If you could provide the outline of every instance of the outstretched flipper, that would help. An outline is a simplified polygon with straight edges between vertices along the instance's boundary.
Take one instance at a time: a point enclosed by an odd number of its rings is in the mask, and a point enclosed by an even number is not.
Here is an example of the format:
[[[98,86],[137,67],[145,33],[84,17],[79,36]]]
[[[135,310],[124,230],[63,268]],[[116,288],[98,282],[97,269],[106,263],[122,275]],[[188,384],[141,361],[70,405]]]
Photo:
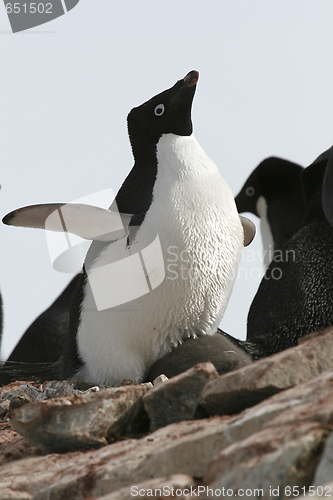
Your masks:
[[[117,212],[93,206],[81,204],[50,203],[52,204],[41,204],[24,207],[13,211],[6,215],[3,219],[3,223],[7,225],[43,229],[58,232],[67,232],[88,240],[109,241],[114,241],[120,238],[128,235],[128,228],[132,215],[126,214],[121,214]]]

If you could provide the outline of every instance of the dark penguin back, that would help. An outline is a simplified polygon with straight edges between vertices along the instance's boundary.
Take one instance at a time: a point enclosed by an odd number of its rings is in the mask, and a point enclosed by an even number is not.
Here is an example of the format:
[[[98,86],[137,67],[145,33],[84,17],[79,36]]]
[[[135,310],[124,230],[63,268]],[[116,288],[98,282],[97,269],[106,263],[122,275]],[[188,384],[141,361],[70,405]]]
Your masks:
[[[72,297],[75,289],[80,278],[80,275],[76,275],[71,281],[65,289],[49,308],[40,315],[30,326],[26,331],[14,349],[5,363],[0,374],[0,385],[7,384],[17,379],[17,372],[15,372],[15,368],[19,369],[20,365],[14,365],[17,363],[31,364],[31,374],[34,375],[34,364],[39,363],[52,363],[56,361],[60,358],[69,335],[69,322]],[[28,367],[27,366],[26,378],[30,375]],[[39,378],[48,378],[47,367],[45,376]],[[9,373],[13,371],[12,375]]]
[[[327,221],[322,208],[322,185],[327,161],[323,161],[312,165],[303,171],[302,181],[307,207],[301,228],[287,243],[280,254],[275,256],[268,268],[251,305],[248,316],[247,333],[247,340],[259,344],[268,355],[296,345],[299,338],[320,328],[333,324],[333,230]]]

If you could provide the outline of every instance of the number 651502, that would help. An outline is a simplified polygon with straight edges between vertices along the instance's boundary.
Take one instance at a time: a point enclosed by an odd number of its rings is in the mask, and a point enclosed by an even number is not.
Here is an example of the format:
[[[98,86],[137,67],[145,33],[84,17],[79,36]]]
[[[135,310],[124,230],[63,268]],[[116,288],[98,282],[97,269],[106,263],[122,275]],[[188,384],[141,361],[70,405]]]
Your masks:
[[[6,9],[7,13],[29,13],[33,14],[38,12],[39,13],[52,13],[52,3],[32,3],[26,4],[28,3],[21,4],[20,2],[17,2],[13,3],[7,3],[6,5]]]

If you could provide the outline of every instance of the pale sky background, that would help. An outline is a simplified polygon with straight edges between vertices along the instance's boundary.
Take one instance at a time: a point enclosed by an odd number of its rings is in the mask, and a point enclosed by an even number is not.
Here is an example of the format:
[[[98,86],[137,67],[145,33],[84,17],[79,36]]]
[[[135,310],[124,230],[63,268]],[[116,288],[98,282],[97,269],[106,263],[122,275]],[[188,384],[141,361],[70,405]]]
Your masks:
[[[193,69],[201,72],[193,107],[194,134],[205,151],[214,161],[236,195],[251,171],[267,156],[275,155],[286,158],[306,166],[333,143],[333,2],[329,0],[196,0],[141,1],[81,0],[73,10],[54,21],[21,33],[12,34],[3,4],[0,5],[0,68],[1,74],[0,119],[0,196],[1,218],[11,210],[25,205],[47,202],[66,202],[108,188],[117,191],[133,164],[126,126],[126,117],[130,109],[169,87]],[[4,329],[2,358],[6,358],[30,323],[49,306],[70,280],[71,276],[54,271],[50,263],[44,231],[7,227],[1,224],[0,286],[4,303]],[[244,252],[240,276],[237,280],[221,327],[235,337],[245,339],[247,311],[260,281],[262,267],[259,225],[255,242]]]

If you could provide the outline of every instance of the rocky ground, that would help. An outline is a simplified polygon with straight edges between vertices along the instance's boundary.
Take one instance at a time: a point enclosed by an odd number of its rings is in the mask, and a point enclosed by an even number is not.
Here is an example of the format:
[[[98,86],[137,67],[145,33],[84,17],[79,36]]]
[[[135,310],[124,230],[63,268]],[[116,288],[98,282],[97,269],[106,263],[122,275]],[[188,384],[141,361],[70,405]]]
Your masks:
[[[19,382],[0,388],[0,500],[67,500],[96,499],[103,500],[143,498],[183,498],[187,497],[216,498],[284,499],[297,497],[310,499],[333,498],[333,327],[308,336],[297,346],[219,377],[212,363],[203,363],[169,380],[162,376],[150,384],[134,384],[129,381],[117,388],[92,387],[87,389],[62,382],[49,382],[42,385],[26,382]]]

